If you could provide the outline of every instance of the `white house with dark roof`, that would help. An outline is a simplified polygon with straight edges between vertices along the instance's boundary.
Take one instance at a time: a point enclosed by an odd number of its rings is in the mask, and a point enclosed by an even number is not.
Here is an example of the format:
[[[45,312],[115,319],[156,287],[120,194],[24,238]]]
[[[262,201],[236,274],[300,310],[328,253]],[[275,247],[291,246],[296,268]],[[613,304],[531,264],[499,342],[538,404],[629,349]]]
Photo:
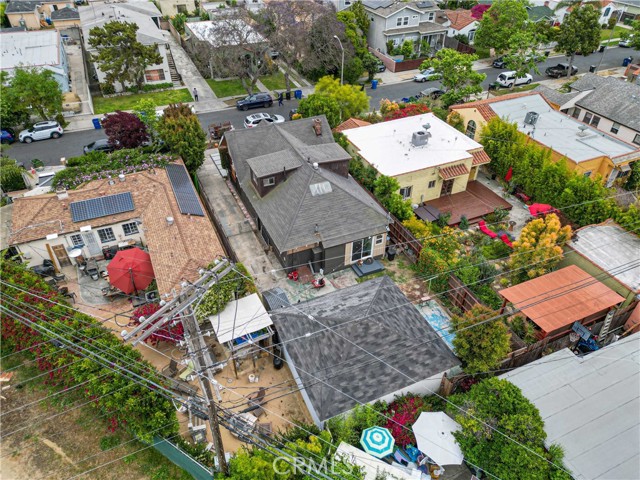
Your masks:
[[[371,19],[367,40],[371,48],[387,53],[387,42],[392,41],[395,46],[400,46],[406,39],[414,42],[416,52],[423,41],[427,43],[433,51],[438,50],[443,47],[449,21],[443,11],[441,11],[434,0],[427,0],[406,2],[399,0],[363,0],[364,8]],[[420,52],[424,54],[429,52]]]

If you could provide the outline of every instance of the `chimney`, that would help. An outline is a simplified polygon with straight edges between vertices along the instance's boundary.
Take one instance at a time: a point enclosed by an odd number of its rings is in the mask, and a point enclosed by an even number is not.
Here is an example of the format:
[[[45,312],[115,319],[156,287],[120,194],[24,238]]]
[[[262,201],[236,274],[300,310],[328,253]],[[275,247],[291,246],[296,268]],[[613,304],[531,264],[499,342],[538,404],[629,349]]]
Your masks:
[[[313,128],[316,134],[316,136],[321,136],[322,134],[322,124],[320,119],[319,118],[315,118],[313,122]]]
[[[58,187],[57,189],[56,187],[56,194],[58,199],[61,200],[68,198],[68,194],[66,188],[62,187]]]
[[[125,180],[125,175],[121,173],[121,174],[118,175],[118,178],[120,182],[124,182]]]

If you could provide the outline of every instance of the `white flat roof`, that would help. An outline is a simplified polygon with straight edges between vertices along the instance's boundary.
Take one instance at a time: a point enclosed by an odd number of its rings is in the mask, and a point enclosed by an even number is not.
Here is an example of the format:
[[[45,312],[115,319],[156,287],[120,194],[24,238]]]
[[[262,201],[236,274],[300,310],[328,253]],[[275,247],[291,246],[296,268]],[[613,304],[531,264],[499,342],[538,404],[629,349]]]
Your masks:
[[[59,45],[60,39],[59,32],[55,30],[38,30],[32,31],[9,32],[0,34],[0,42],[2,46],[0,49],[0,69],[5,70],[13,69],[19,65],[28,66],[54,66],[60,64],[60,56]]]
[[[422,478],[418,475],[411,475],[400,469],[374,457],[360,449],[344,442],[341,442],[336,451],[334,458],[362,468],[364,475],[364,480],[375,480],[382,477],[399,480],[413,480]],[[413,471],[419,472],[417,469]]]
[[[588,127],[584,123],[555,110],[539,94],[490,103],[490,107],[499,117],[512,122],[516,122],[520,132],[528,134],[537,141],[572,160],[579,162],[603,156],[615,157],[640,150],[592,127]],[[539,117],[534,127],[524,124],[525,115],[529,112],[538,112]],[[583,135],[579,135],[581,126],[586,127]]]
[[[425,114],[351,129],[342,132],[359,151],[360,155],[383,175],[395,176],[436,166],[444,165],[472,157],[470,151],[482,148],[480,144],[438,118],[432,113]],[[423,130],[422,126],[427,123],[431,125],[428,131],[432,134],[427,145],[416,147],[411,144],[412,133]]]
[[[546,444],[559,443],[565,451],[564,464],[578,480],[637,479],[640,462],[640,334],[635,334],[581,358],[576,356],[568,349],[561,350],[501,376],[520,388],[525,396],[539,409],[547,436]]]
[[[223,344],[245,335],[253,333],[273,324],[257,293],[255,293],[235,301],[231,301],[219,315],[213,315],[209,317],[212,326],[220,343]]]

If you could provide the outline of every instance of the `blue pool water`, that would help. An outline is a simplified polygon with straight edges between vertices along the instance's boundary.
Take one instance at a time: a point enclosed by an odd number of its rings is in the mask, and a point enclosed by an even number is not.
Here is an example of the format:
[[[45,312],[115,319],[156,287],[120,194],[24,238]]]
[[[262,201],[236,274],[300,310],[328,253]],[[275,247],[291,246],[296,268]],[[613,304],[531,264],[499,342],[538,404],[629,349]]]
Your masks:
[[[447,344],[453,351],[453,345],[452,341],[455,337],[455,334],[449,333],[450,323],[450,317],[438,303],[434,300],[431,300],[417,305],[418,310],[420,311],[425,319]]]

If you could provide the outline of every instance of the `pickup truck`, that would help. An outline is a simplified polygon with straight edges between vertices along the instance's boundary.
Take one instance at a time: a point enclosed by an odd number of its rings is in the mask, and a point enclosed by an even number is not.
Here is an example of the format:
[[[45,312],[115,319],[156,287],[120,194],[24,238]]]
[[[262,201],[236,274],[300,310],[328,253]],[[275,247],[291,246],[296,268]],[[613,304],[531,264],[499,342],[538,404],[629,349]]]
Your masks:
[[[545,74],[550,77],[555,78],[559,78],[565,76],[569,76],[569,64],[565,63],[560,63],[555,66],[549,67],[545,70]],[[578,71],[577,67],[573,66],[571,68],[571,75],[575,75]]]

